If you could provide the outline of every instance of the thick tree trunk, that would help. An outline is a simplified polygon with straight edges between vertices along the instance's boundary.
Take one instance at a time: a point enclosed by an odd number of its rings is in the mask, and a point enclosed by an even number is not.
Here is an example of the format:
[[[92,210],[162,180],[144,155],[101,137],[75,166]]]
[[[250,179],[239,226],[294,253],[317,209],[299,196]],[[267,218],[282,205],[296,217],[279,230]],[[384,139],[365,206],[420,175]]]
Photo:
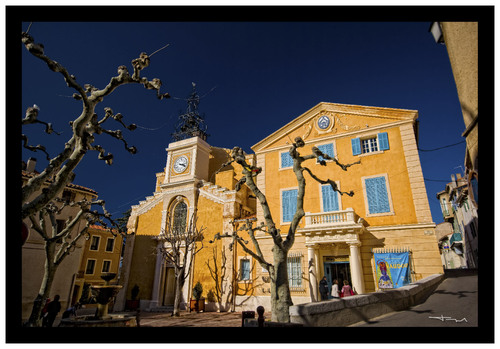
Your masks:
[[[271,283],[271,303],[272,321],[283,322],[290,322],[289,307],[294,304],[291,299],[290,290],[288,281],[287,260],[287,252],[274,245],[273,251],[274,265],[275,269],[274,276],[275,281]]]
[[[45,268],[44,277],[38,294],[34,301],[34,302],[31,314],[27,324],[28,327],[42,327],[42,322],[41,313],[44,306],[46,300],[49,296],[51,288],[55,275],[57,268],[52,262],[54,254],[55,242],[46,242],[46,247],[47,255],[45,263]]]
[[[185,280],[182,276],[184,275],[184,269],[183,269],[177,274],[176,278],[175,287],[174,306],[172,314],[172,316],[180,316],[180,305],[182,298],[182,289],[184,285]]]

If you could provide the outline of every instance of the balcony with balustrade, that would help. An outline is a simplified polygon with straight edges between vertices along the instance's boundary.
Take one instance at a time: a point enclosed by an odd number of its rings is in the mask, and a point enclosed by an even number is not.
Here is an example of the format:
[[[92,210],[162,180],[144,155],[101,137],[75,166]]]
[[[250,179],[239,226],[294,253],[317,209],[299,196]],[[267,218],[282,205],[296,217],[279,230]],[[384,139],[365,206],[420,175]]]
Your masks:
[[[345,210],[331,212],[311,213],[307,212],[305,216],[305,225],[301,228],[298,229],[298,233],[306,235],[326,233],[337,233],[360,232],[365,228],[366,223],[352,208],[348,208]]]

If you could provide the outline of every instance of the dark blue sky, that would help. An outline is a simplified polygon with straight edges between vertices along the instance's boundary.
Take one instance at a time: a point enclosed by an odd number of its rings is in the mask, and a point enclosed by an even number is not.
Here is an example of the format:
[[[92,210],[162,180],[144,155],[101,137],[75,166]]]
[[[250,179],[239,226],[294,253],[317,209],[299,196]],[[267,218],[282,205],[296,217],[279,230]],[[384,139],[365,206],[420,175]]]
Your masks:
[[[83,22],[66,23],[34,22],[29,33],[45,46],[45,53],[66,67],[82,85],[88,83],[103,88],[116,73],[118,65],[126,65],[131,72],[130,61],[143,52],[151,53],[167,44],[171,46],[153,55],[150,66],[141,74],[151,79],[157,77],[163,81],[162,91],[169,92],[173,98],[161,101],[140,85],[129,85],[120,88],[98,106],[97,112],[102,118],[104,106],[122,114],[126,123],[135,123],[140,127],[133,132],[125,132],[126,141],[139,149],[135,156],[123,150],[122,143],[106,135],[99,136],[95,142],[114,154],[114,163],[110,167],[97,159],[97,152],[89,152],[76,171],[75,183],[95,189],[104,200],[109,211],[117,216],[153,193],[155,185],[155,174],[163,170],[166,160],[166,150],[179,114],[186,109],[185,99],[191,91],[191,82],[195,82],[202,98],[199,108],[207,123],[210,145],[229,148],[240,146],[248,152],[253,145],[320,102],[327,102],[419,110],[419,149],[429,150],[461,142],[464,125],[446,46],[436,44],[428,30],[431,22],[167,22],[123,23]],[[26,52],[19,41],[19,48],[22,52],[22,108],[19,112],[23,117],[27,107],[37,104],[40,108],[39,118],[53,123],[54,129],[63,135],[40,135],[43,126],[30,126],[22,130],[30,136],[30,144],[45,144],[51,156],[61,151],[71,132],[68,123],[81,113],[81,103],[70,98],[74,91],[68,88],[60,75],[49,71],[45,64]],[[440,150],[419,153],[433,218],[437,224],[443,221],[436,193],[443,190],[452,173],[462,173],[465,153],[465,143]],[[23,159],[33,156],[38,159],[38,171],[45,165],[44,154],[23,151]],[[117,129],[120,125],[108,122],[108,129]],[[21,30],[26,30],[29,23],[24,23]]]

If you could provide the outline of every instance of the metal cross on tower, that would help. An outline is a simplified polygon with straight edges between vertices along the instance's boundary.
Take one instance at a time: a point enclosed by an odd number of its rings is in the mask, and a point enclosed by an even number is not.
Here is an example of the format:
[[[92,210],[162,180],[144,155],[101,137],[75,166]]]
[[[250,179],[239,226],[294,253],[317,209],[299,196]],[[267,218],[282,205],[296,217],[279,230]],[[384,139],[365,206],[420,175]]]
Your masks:
[[[191,93],[187,100],[187,104],[188,104],[186,112],[183,114],[179,115],[179,121],[177,125],[176,130],[171,136],[172,136],[173,141],[177,141],[193,137],[199,137],[205,141],[208,136],[207,132],[206,134],[207,127],[202,116],[201,117],[198,111],[198,106],[200,102],[200,97],[197,93],[195,87],[197,85],[193,82],[192,84],[193,88]]]

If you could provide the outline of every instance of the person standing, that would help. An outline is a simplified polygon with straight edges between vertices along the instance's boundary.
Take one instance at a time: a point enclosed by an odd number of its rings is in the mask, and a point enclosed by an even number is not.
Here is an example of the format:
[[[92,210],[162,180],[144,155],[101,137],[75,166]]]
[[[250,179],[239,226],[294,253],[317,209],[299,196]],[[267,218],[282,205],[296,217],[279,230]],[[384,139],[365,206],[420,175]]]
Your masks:
[[[339,298],[339,296],[338,281],[336,278],[333,282],[332,288],[331,295],[333,298]]]
[[[44,318],[43,323],[43,327],[52,327],[52,326],[57,315],[60,311],[61,309],[61,305],[59,301],[60,297],[59,295],[54,296],[54,300],[50,302],[47,306],[47,312]]]
[[[321,297],[321,300],[327,300],[328,298],[328,293],[329,289],[327,279],[325,275],[321,281],[320,281],[319,285],[319,289]]]
[[[343,281],[344,285],[342,288],[341,293],[341,297],[345,297],[354,295],[354,293],[349,284],[347,280],[345,280]]]

